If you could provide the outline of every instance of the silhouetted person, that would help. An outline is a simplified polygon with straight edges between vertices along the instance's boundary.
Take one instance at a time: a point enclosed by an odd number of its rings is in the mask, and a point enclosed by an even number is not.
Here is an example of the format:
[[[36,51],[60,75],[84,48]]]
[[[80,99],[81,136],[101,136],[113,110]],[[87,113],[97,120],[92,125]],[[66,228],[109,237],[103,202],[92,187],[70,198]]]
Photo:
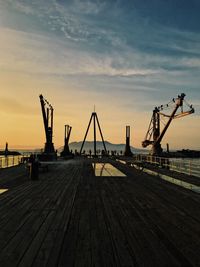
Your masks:
[[[35,161],[35,155],[33,154],[31,154],[29,158],[29,163],[34,163]]]
[[[38,180],[39,174],[39,164],[38,159],[37,161],[35,155],[31,154],[29,158],[30,167],[29,171],[30,171],[29,175],[30,173],[30,179],[33,180]]]

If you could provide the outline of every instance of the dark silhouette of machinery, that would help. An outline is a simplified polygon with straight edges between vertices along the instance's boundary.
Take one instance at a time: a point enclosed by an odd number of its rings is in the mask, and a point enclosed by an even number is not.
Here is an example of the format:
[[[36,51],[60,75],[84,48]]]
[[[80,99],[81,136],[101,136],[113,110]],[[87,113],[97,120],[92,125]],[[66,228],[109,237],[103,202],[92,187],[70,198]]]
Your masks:
[[[159,155],[162,153],[161,142],[170,124],[173,119],[178,118],[194,113],[194,108],[190,105],[184,100],[185,94],[183,93],[177,97],[176,99],[172,99],[169,103],[165,105],[161,105],[160,107],[155,107],[149,126],[148,130],[146,134],[145,139],[142,143],[143,148],[149,146],[147,145],[152,145],[151,155]],[[163,117],[168,118],[168,120],[161,132],[160,127],[161,118],[165,118]],[[163,110],[168,109],[172,106],[170,105],[173,105],[173,109],[172,113],[168,115],[164,113],[163,114]],[[185,103],[189,108],[189,110],[185,111],[183,109],[183,103]],[[178,114],[177,111],[180,106],[181,110]]]
[[[52,140],[53,136],[53,110],[54,112],[52,105],[41,95],[39,96],[41,105],[43,119],[44,127],[45,131],[46,141],[44,149],[44,152],[40,155],[40,159],[43,160],[52,160],[56,159],[56,154]]]
[[[124,155],[127,156],[131,156],[134,154],[131,152],[130,143],[130,126],[126,126],[126,142]]]
[[[61,157],[66,157],[68,158],[69,156],[72,157],[72,154],[69,149],[69,141],[72,128],[71,126],[67,125],[65,125],[64,138],[64,147],[62,152],[61,153]]]
[[[14,156],[17,155],[21,155],[21,153],[17,151],[10,151],[8,147],[8,143],[6,141],[5,149],[2,151],[0,151],[0,155],[3,156],[7,157],[8,156],[12,156],[10,155]]]
[[[82,149],[83,149],[86,138],[91,124],[93,118],[94,134],[94,154],[95,158],[97,156],[96,141],[96,121],[97,123],[101,137],[104,148],[104,153],[106,156],[107,152],[103,136],[99,122],[96,112],[93,112],[90,118],[90,119],[86,132],[82,145],[80,150],[80,154],[82,153]]]

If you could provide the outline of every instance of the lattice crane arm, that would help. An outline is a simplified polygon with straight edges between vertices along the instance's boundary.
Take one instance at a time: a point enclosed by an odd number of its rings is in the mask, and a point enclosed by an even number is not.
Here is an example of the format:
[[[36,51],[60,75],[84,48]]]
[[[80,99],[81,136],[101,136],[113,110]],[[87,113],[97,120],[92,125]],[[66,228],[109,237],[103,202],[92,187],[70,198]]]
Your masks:
[[[174,119],[183,117],[191,114],[194,113],[194,108],[190,109],[192,110],[182,112],[178,114],[175,114],[173,118]],[[170,118],[171,116],[172,115],[165,114],[161,112],[158,113],[164,117],[166,117]]]
[[[149,126],[148,130],[146,134],[145,139],[142,143],[142,147],[146,147],[149,145],[153,145],[153,150],[157,151],[156,150],[156,148],[161,149],[160,143],[166,132],[172,120],[176,118],[180,118],[191,114],[194,113],[194,109],[192,105],[188,105],[190,109],[187,111],[183,111],[183,103],[185,95],[185,94],[181,93],[183,94],[177,96],[179,97],[175,99],[173,97],[172,101],[165,105],[161,105],[160,107],[156,107],[153,112],[153,113]],[[171,102],[176,104],[171,114],[169,115],[162,112],[165,108],[168,108]],[[166,117],[169,119],[168,120],[161,133],[160,131],[160,116]],[[181,107],[181,111],[178,115],[176,113],[180,106]]]

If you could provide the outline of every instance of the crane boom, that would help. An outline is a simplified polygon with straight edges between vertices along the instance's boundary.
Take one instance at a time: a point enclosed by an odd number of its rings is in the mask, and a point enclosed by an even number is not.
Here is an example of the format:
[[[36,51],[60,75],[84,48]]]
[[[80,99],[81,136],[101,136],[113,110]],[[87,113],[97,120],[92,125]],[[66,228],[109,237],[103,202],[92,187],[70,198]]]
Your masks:
[[[191,114],[194,113],[194,109],[192,108],[191,110],[183,112],[179,114],[175,114],[173,118],[174,119],[183,117]],[[158,113],[164,117],[166,117],[170,118],[170,115],[167,115],[163,113],[160,112]]]
[[[162,139],[170,124],[172,120],[173,119],[176,112],[180,106],[182,106],[183,103],[182,102],[184,98],[185,95],[183,94],[180,95],[182,96],[178,96],[176,103],[176,105],[168,121],[160,135],[156,140],[155,142],[155,146],[158,143],[160,143]]]
[[[55,153],[54,146],[52,142],[53,134],[53,108],[48,102],[46,99],[44,99],[43,95],[39,95],[41,107],[42,113],[44,126],[45,132],[46,141],[44,151],[45,154],[50,155],[54,155]],[[47,104],[47,108],[46,106]]]
[[[45,107],[45,103],[44,99],[42,95],[41,95],[39,96],[41,105],[43,120],[45,131],[46,140],[50,139],[49,138],[48,133],[48,109],[46,114]]]
[[[151,144],[152,145],[152,149],[151,153],[154,155],[159,155],[162,151],[161,144],[160,144],[170,124],[173,119],[178,118],[194,113],[194,109],[191,104],[190,106],[190,110],[186,111],[183,111],[183,103],[185,95],[183,92],[182,94],[177,96],[176,101],[174,98],[173,101],[175,104],[175,106],[171,114],[167,115],[162,112],[159,111],[163,109],[163,105],[159,107],[156,107],[153,111],[153,113],[145,139],[142,143],[142,147],[146,147]],[[169,119],[168,120],[162,131],[160,133],[160,116],[166,117]],[[180,106],[182,110],[181,113],[177,114],[176,113]],[[168,107],[168,103],[166,106]]]

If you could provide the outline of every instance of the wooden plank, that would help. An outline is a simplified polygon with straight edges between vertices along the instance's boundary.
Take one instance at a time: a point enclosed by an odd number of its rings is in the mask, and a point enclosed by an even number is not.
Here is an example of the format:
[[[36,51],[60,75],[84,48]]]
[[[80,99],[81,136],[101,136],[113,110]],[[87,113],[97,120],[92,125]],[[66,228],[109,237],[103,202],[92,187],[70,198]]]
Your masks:
[[[20,169],[6,171],[2,183],[6,183],[6,179],[13,184],[9,191],[0,197],[0,211],[2,216],[0,222],[0,266],[46,266],[50,267],[59,266],[114,266],[200,266],[200,257],[198,250],[200,243],[200,225],[199,212],[200,197],[196,194],[177,187],[139,172],[124,165],[116,164],[128,177],[122,178],[95,177],[91,165],[94,160],[79,160],[61,164],[51,164],[49,172],[41,174],[39,181],[21,180],[15,183],[15,175],[20,175]]]
[[[113,215],[120,226],[122,230],[123,234],[126,238],[127,247],[129,251],[132,251],[133,257],[135,264],[147,266],[163,266],[179,266],[174,259],[162,245],[159,239],[152,232],[144,221],[144,218],[138,214],[139,211],[134,209],[134,207],[132,206],[127,207],[127,198],[122,194],[124,193],[121,187],[120,191],[116,190],[115,183],[112,183],[112,189],[108,183],[107,186],[107,197],[111,203],[110,204]],[[109,182],[106,179],[105,183]],[[108,202],[107,207],[110,206]],[[157,254],[159,257],[157,258]]]
[[[62,196],[58,199],[56,204],[58,208],[54,218],[53,223],[50,228],[38,253],[37,257],[35,258],[34,265],[39,266],[56,266],[59,259],[60,252],[62,245],[65,233],[68,227],[68,222],[70,218],[72,209],[74,204],[74,201],[76,194],[78,180],[80,179],[75,176],[79,174],[77,172],[73,173],[71,172],[72,175],[69,178],[69,183],[65,185],[63,193],[59,196]]]
[[[49,230],[50,226],[53,222],[53,218],[55,217],[55,211],[50,211],[45,220],[41,226],[39,230],[34,236],[33,240],[32,241],[25,251],[23,256],[18,264],[19,267],[30,266],[32,266],[33,262],[33,260],[38,253],[39,249],[40,251],[41,244],[43,241]],[[14,261],[13,265],[15,263]]]
[[[199,248],[199,236],[195,237],[193,232],[192,234],[192,228],[188,225],[184,223],[184,220],[179,221],[181,220],[180,212],[178,213],[179,209],[174,202],[172,207],[168,208],[168,202],[163,202],[163,195],[169,198],[169,195],[165,195],[161,190],[157,190],[157,194],[152,195],[152,192],[148,193],[150,191],[145,191],[145,186],[142,187],[143,194],[139,194],[138,200],[140,204],[136,206],[136,210],[140,211],[145,209],[145,216],[152,220],[153,214],[155,217],[155,212],[157,212],[157,216],[156,216],[154,224],[154,231],[156,226],[161,228],[159,230],[163,232],[162,239],[166,241],[165,245],[170,243],[180,262],[186,262],[190,267],[191,263],[191,258],[195,265],[199,258],[197,251],[198,246]],[[194,250],[190,249],[186,244],[193,242]],[[188,255],[189,262],[185,256],[186,250],[189,250],[191,255]],[[142,190],[137,186],[138,184],[134,182],[134,187],[137,187],[137,192]],[[185,237],[185,246],[188,248],[184,250],[184,248],[182,243]],[[188,233],[190,228],[190,235],[187,234],[187,237],[185,232],[186,228]],[[151,182],[151,188],[155,189],[153,182]],[[185,229],[180,229],[181,225],[184,224]],[[199,222],[196,226],[196,230],[199,228]],[[151,194],[151,199],[147,200],[150,194]],[[154,208],[160,205],[159,209]],[[134,203],[132,198],[131,203]],[[149,220],[149,227],[151,224]],[[182,244],[182,248],[181,249],[180,244]],[[123,191],[121,187],[119,189]],[[147,207],[153,207],[151,208],[145,208]],[[189,221],[192,221],[191,217]],[[168,244],[168,248],[171,247]],[[145,185],[149,182],[147,181]],[[129,190],[127,186],[127,190]],[[161,203],[163,203],[162,207]],[[179,250],[177,249],[179,246]],[[181,204],[184,205],[184,203]],[[194,226],[194,220],[193,223]]]
[[[79,232],[81,215],[84,205],[84,199],[86,195],[83,185],[82,179],[81,179],[77,187],[77,189],[76,196],[74,200],[73,207],[68,225],[67,230],[64,236],[63,242],[58,265],[66,265],[71,266],[75,265],[75,261],[77,257],[78,251],[77,251],[79,239]]]
[[[32,212],[32,215],[28,221],[23,226],[15,235],[12,239],[7,245],[0,253],[0,266],[16,266],[19,262],[23,256],[25,252],[30,245],[34,237],[41,226],[44,222],[49,212],[43,212],[38,214],[37,212]]]

